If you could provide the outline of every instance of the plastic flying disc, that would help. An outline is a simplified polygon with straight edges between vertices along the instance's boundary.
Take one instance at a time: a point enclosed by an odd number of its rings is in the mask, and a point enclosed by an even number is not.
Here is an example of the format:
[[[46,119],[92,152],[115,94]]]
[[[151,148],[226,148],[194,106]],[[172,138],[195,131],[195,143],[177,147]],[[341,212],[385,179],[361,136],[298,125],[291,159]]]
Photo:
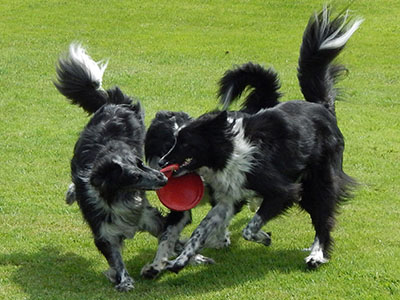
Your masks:
[[[160,170],[169,179],[166,185],[160,189],[156,191],[156,193],[161,202],[167,207],[172,210],[179,211],[183,211],[190,210],[198,204],[202,198],[204,191],[204,186],[201,177],[195,173],[191,173],[183,175],[179,177],[173,177],[173,172],[179,169],[179,164],[172,164]]]

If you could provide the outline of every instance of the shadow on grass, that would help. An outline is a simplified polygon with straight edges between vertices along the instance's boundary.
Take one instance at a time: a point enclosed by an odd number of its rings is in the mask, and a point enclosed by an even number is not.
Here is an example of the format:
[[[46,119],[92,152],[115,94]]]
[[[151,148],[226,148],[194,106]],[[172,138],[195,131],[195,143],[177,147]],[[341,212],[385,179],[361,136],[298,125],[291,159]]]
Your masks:
[[[190,296],[197,296],[224,288],[233,288],[258,281],[269,280],[280,274],[289,274],[293,272],[306,272],[304,261],[305,253],[299,250],[276,249],[274,245],[267,247],[249,242],[243,243],[239,248],[236,243],[241,237],[241,228],[248,222],[247,218],[238,218],[231,227],[233,244],[230,248],[216,250],[212,249],[204,249],[203,254],[213,258],[217,263],[213,265],[197,266],[188,266],[178,274],[166,272],[155,280],[147,280],[140,277],[140,271],[142,267],[153,259],[156,249],[144,248],[136,249],[134,256],[123,256],[128,270],[135,281],[135,290],[128,293],[122,294],[115,291],[112,285],[96,267],[97,258],[89,260],[70,252],[64,252],[65,248],[53,247],[45,247],[34,253],[24,253],[0,254],[0,265],[16,266],[9,278],[33,299],[126,299],[139,294],[144,299],[169,299]],[[99,263],[105,264],[105,260],[101,256]]]
[[[6,265],[15,266],[16,268],[10,278],[13,282],[20,286],[24,292],[30,295],[30,299],[69,299],[76,298],[73,296],[87,291],[91,285],[98,285],[102,275],[93,271],[91,262],[73,253],[62,253],[57,249],[53,247],[46,247],[35,253],[29,254],[24,253],[0,254],[0,265]]]
[[[150,297],[152,296],[156,299],[163,299],[162,295],[167,291],[175,298],[199,295],[228,288],[233,288],[252,283],[256,281],[263,281],[267,282],[280,274],[289,274],[293,272],[308,272],[304,262],[305,253],[300,250],[276,250],[260,245],[251,245],[246,249],[235,249],[205,250],[202,254],[214,258],[217,264],[212,265],[188,266],[178,274],[167,272],[163,273],[160,277],[153,281],[144,279],[137,280],[137,287]],[[133,266],[128,260],[128,268],[135,273],[141,272],[139,266]],[[140,255],[132,261],[132,263],[137,263]]]
[[[272,236],[272,245],[268,247],[250,242],[246,241],[239,246],[237,244],[239,240],[242,240],[241,234],[242,230],[251,218],[242,216],[238,216],[230,226],[231,236],[233,243],[231,247],[217,250],[213,249],[206,249],[201,253],[212,258],[217,262],[213,265],[188,266],[178,274],[168,272],[164,272],[160,277],[153,281],[141,279],[137,283],[138,290],[140,290],[151,299],[169,299],[169,297],[164,298],[165,292],[170,293],[170,298],[177,299],[186,296],[197,296],[226,288],[230,289],[263,280],[267,283],[268,281],[281,274],[302,273],[308,273],[309,271],[303,259],[309,254],[299,249],[277,249],[274,243],[274,232]],[[142,261],[144,257],[153,251],[150,249],[141,249],[137,256],[127,261],[128,269],[134,274],[138,274],[143,265],[149,261]],[[143,264],[137,265],[140,260]]]
[[[303,262],[304,252],[292,250],[285,251],[269,249],[258,244],[247,249],[236,249],[206,250],[204,254],[216,259],[216,265],[202,266],[189,266],[179,274],[165,273],[155,280],[147,280],[139,277],[141,267],[145,264],[144,257],[149,257],[149,253],[154,253],[155,249],[141,249],[137,256],[126,259],[127,267],[135,281],[135,290],[124,294],[118,293],[102,274],[93,268],[93,262],[72,253],[63,253],[58,249],[51,247],[44,248],[33,254],[16,253],[10,254],[0,254],[0,265],[15,265],[16,269],[9,278],[33,299],[111,299],[128,298],[138,294],[147,299],[163,299],[188,296],[199,295],[224,288],[230,288],[266,278],[271,275],[302,270],[306,270]]]

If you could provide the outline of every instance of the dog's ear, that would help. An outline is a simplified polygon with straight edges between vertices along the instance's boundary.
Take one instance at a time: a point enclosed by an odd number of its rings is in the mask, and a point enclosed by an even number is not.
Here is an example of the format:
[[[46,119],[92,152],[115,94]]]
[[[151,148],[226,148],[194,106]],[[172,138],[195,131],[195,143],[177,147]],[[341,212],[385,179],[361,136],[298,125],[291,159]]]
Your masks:
[[[218,129],[221,130],[221,129],[225,129],[227,124],[227,112],[225,111],[221,111],[211,118],[206,124],[207,130],[211,130],[214,131]]]
[[[215,116],[215,121],[218,122],[226,122],[227,118],[227,112],[228,111],[224,110],[217,114],[216,118]]]
[[[104,187],[106,183],[110,185],[111,185],[116,182],[118,182],[122,175],[123,171],[123,169],[119,162],[112,160],[114,161],[108,161],[103,163],[93,170],[92,174],[90,178],[90,183],[94,186],[99,188]]]

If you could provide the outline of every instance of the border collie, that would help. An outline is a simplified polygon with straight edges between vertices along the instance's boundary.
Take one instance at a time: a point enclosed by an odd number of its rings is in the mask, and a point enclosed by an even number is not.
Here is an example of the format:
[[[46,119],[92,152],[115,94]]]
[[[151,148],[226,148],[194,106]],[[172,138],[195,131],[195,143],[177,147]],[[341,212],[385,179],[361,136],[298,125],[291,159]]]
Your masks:
[[[100,252],[105,256],[110,268],[105,274],[118,291],[127,291],[133,288],[133,281],[126,270],[121,253],[123,242],[126,238],[133,238],[137,231],[147,231],[158,238],[163,230],[164,220],[158,210],[150,205],[145,195],[145,190],[152,190],[160,188],[166,184],[167,178],[160,172],[142,164],[144,136],[145,138],[144,114],[139,101],[135,103],[117,87],[105,91],[101,86],[103,74],[107,64],[97,63],[90,58],[83,47],[77,44],[70,44],[69,53],[64,57],[60,57],[57,68],[57,81],[53,83],[61,93],[93,116],[81,133],[75,146],[71,166],[72,183],[67,193],[67,202],[71,204],[76,200],[80,207],[83,216],[90,227],[94,237],[95,244]]]
[[[230,111],[229,114],[232,118],[249,114],[253,114],[262,109],[272,107],[278,104],[280,83],[276,72],[271,68],[266,70],[258,64],[248,63],[231,70],[227,71],[221,79],[219,83],[219,93],[220,101],[224,109],[228,109],[232,102],[239,98],[244,90],[249,87],[253,88],[248,94],[239,111]],[[150,166],[156,169],[159,167],[158,163],[161,157],[167,153],[170,148],[174,145],[176,133],[184,126],[193,120],[187,113],[183,112],[159,111],[155,116],[146,134],[145,143],[145,156]],[[175,211],[171,211],[167,218],[164,232],[159,242],[158,250],[153,262],[143,267],[141,274],[147,278],[155,278],[165,267],[166,261],[175,254],[174,250],[182,244],[179,240],[180,234],[186,225],[190,224],[192,220],[191,211],[179,212]],[[215,248],[222,248],[230,245],[229,231],[225,228],[221,228],[219,232],[209,239],[204,247]],[[192,263],[214,263],[212,259],[196,254]],[[214,206],[216,202],[213,196],[213,190],[209,185],[205,185],[209,195],[210,204]],[[239,212],[248,199],[244,199],[235,203],[234,213]]]
[[[160,161],[160,166],[177,163],[181,166],[174,176],[179,176],[189,172],[198,171],[214,191],[214,197],[217,202],[193,233],[180,255],[172,261],[168,261],[166,268],[174,272],[179,272],[193,255],[200,251],[207,240],[220,230],[228,225],[234,213],[234,206],[240,199],[256,196],[262,198],[262,202],[257,212],[242,232],[244,239],[266,245],[270,245],[270,236],[260,229],[269,221],[282,213],[296,203],[310,214],[316,234],[308,256],[305,261],[309,268],[315,268],[328,261],[332,246],[331,232],[335,222],[335,215],[341,202],[350,196],[356,181],[344,173],[342,168],[344,145],[344,138],[337,124],[334,106],[337,92],[335,84],[346,68],[333,62],[345,46],[348,40],[361,24],[362,20],[350,18],[347,12],[342,12],[336,18],[331,18],[331,8],[325,7],[322,11],[312,16],[305,30],[300,51],[298,71],[299,84],[306,101],[296,100],[284,102],[256,113],[233,118],[226,111],[207,113],[183,126],[177,131],[175,144]]]

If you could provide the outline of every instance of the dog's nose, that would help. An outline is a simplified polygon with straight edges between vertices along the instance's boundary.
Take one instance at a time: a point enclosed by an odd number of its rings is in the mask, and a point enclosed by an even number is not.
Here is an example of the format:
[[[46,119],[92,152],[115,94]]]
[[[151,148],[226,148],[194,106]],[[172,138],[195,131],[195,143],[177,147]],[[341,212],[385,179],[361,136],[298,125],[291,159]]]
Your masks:
[[[162,186],[163,185],[167,184],[168,180],[168,179],[165,175],[161,173],[159,177],[161,182],[162,182]]]

